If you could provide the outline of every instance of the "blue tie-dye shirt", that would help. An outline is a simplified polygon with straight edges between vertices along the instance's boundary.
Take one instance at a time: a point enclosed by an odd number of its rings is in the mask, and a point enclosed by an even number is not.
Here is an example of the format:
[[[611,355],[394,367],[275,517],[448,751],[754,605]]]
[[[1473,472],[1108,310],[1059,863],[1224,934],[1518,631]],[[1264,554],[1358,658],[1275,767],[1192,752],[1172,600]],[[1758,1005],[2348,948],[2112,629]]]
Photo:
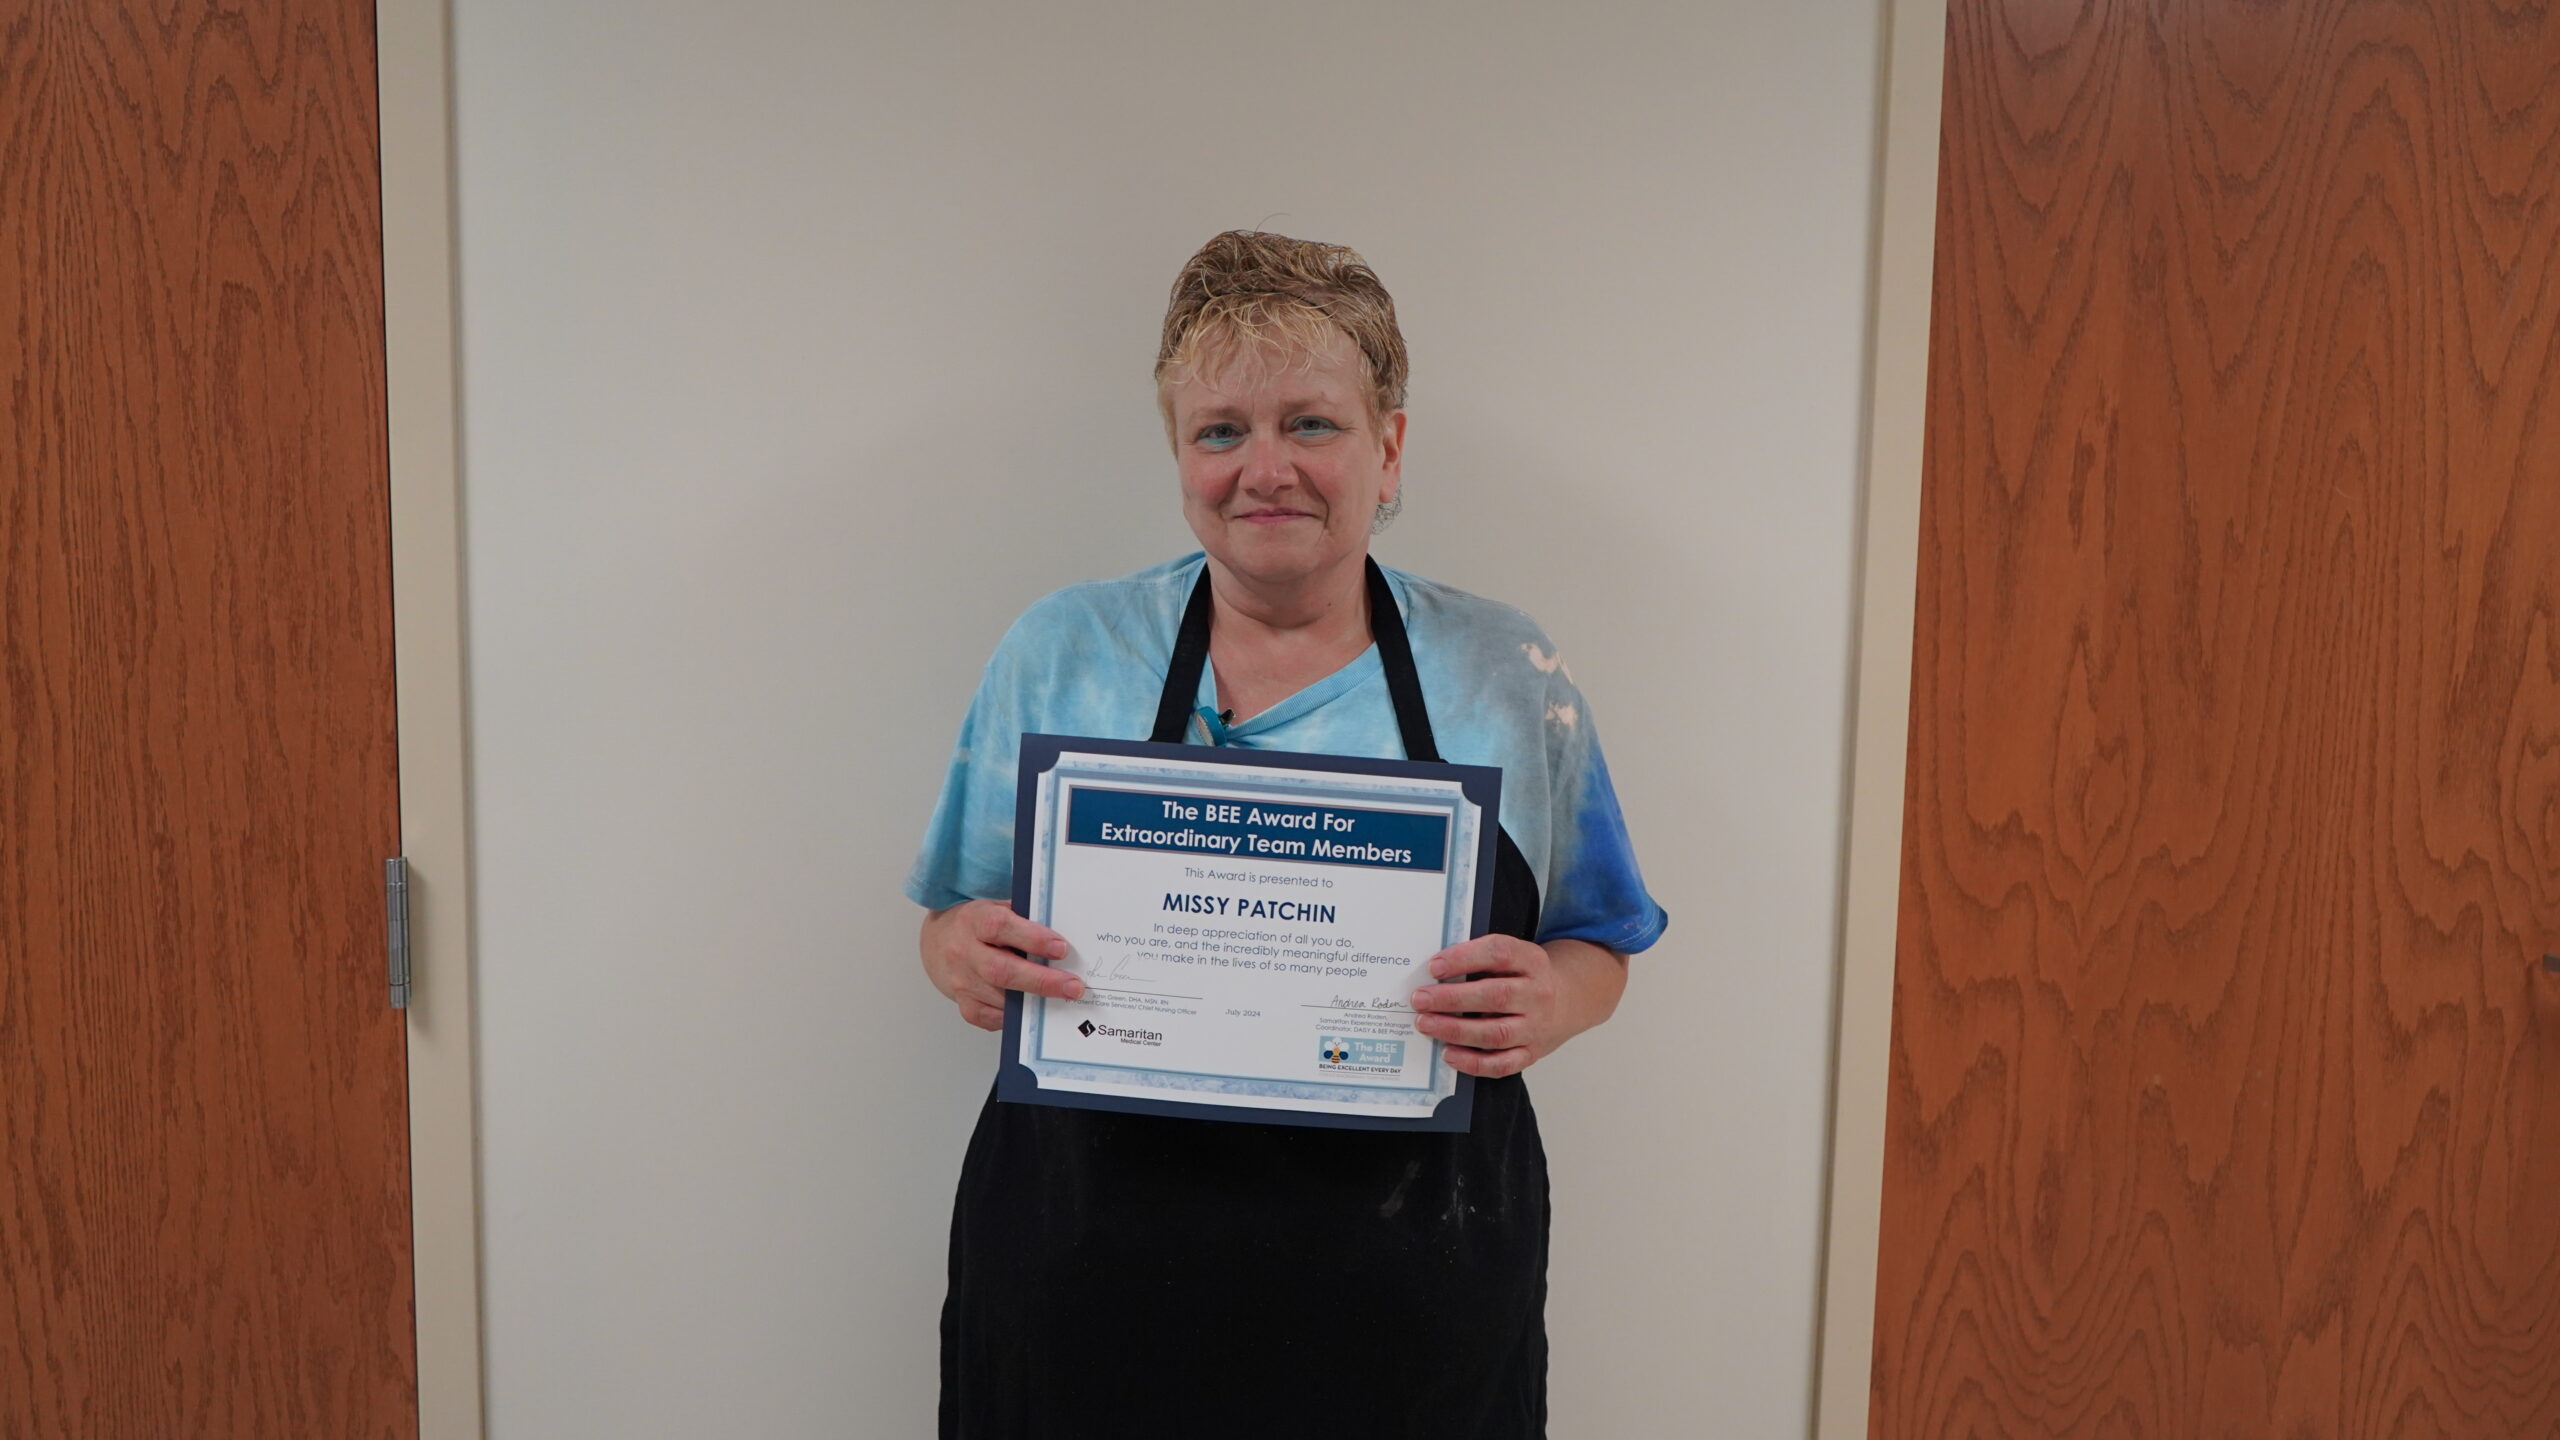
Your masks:
[[[1406,621],[1419,678],[1443,760],[1502,769],[1501,821],[1537,877],[1541,894],[1541,941],[1572,938],[1631,954],[1653,945],[1668,921],[1643,884],[1586,703],[1544,631],[1517,609],[1389,568],[1384,571]],[[977,898],[1009,899],[1020,736],[1028,732],[1143,740],[1151,732],[1179,623],[1205,559],[1198,553],[1121,578],[1072,586],[1038,601],[1011,627],[987,665],[965,721],[922,851],[904,888],[908,899],[934,910]],[[1386,758],[1405,754],[1375,645],[1342,669],[1233,727],[1218,723],[1214,670],[1204,664],[1189,741],[1244,748]]]

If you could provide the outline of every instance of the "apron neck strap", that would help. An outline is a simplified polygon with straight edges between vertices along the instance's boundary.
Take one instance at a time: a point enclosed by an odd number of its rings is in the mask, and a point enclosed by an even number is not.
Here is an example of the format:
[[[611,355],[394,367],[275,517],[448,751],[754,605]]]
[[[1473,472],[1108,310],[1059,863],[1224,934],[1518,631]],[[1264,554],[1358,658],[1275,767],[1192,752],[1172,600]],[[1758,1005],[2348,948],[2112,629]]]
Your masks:
[[[1381,568],[1372,558],[1365,562],[1371,631],[1379,650],[1386,681],[1408,759],[1434,763],[1441,762],[1400,608]]]
[[[1372,557],[1364,562],[1370,626],[1408,759],[1438,763],[1439,754],[1401,613],[1381,568]],[[1182,617],[1150,739],[1158,743],[1184,743],[1209,649],[1214,600],[1206,560]]]
[[[1213,601],[1209,571],[1205,559],[1179,627],[1150,740],[1156,743],[1183,744],[1193,715],[1201,674],[1208,655]]]

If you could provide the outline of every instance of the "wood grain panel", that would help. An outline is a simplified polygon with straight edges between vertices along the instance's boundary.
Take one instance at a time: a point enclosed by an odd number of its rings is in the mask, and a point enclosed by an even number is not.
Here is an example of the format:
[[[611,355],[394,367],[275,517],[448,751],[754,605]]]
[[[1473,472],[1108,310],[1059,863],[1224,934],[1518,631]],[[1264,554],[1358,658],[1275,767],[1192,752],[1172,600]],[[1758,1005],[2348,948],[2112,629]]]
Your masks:
[[[0,339],[7,442],[0,460],[0,1207],[0,1437],[380,1437],[414,1435],[403,1040],[381,973],[380,861],[397,850],[373,44],[370,6],[350,0],[263,0],[237,8],[0,0]]]
[[[2560,938],[2560,18],[2547,3],[1954,0],[1949,29],[1902,902],[1871,1429],[1880,1437],[2502,1437],[2560,1435],[2560,986],[2538,963]]]

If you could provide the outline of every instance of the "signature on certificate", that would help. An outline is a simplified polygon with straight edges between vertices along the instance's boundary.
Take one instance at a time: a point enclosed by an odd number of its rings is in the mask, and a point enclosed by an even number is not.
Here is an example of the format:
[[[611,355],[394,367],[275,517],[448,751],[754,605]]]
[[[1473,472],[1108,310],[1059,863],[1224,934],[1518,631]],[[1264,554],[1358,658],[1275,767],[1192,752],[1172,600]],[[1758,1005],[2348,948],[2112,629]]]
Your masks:
[[[1114,960],[1110,967],[1094,978],[1124,980],[1155,980],[1151,969],[1138,962],[1138,957],[1125,952]]]

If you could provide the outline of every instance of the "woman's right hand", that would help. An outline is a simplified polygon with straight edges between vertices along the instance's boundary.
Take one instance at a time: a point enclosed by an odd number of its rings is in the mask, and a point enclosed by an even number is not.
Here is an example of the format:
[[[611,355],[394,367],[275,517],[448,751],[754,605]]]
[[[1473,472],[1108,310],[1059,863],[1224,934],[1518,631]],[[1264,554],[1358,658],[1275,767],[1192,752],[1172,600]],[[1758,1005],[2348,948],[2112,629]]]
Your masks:
[[[927,914],[921,927],[920,950],[925,972],[937,990],[953,1001],[965,1021],[984,1030],[999,1030],[1004,1022],[1003,990],[1013,989],[1069,1000],[1080,998],[1084,987],[1077,977],[1023,956],[1055,960],[1065,957],[1069,947],[1061,934],[1017,916],[1005,902],[976,899]]]

